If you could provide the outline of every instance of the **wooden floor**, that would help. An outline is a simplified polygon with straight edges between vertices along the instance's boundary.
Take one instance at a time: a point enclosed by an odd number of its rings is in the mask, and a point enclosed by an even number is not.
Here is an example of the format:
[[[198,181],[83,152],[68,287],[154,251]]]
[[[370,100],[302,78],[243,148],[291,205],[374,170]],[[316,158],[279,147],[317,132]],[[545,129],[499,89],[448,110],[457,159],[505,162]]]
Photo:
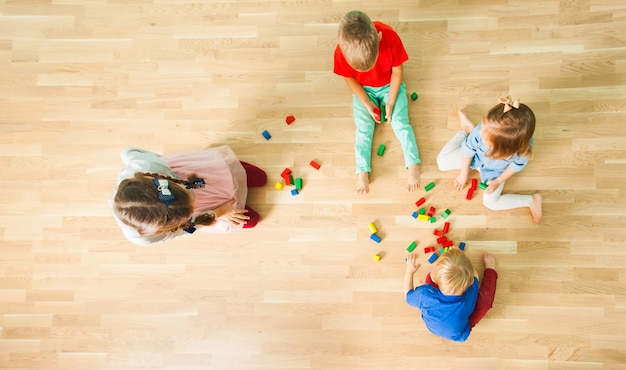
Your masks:
[[[466,369],[583,370],[626,369],[626,4],[623,0],[331,1],[143,0],[0,0],[0,241],[0,369],[82,370],[121,369]],[[434,180],[436,187],[426,195],[431,206],[452,211],[450,237],[468,244],[467,252],[482,270],[481,251],[496,254],[499,276],[495,305],[465,343],[447,342],[427,332],[418,311],[403,302],[404,259],[407,245],[418,240],[421,280],[430,269],[422,248],[434,243],[433,225],[411,219],[415,201],[426,193],[404,191],[406,175],[398,142],[389,128],[377,127],[375,142],[388,145],[383,157],[374,156],[371,193],[355,196],[354,135],[350,95],[342,79],[332,74],[332,57],[340,16],[356,7],[397,29],[411,58],[404,68],[407,90],[420,96],[409,108],[422,158],[423,185]],[[109,203],[124,147],[137,146],[162,153],[193,150],[228,143],[242,159],[261,166],[270,175],[267,187],[250,191],[249,202],[264,218],[256,229],[225,235],[201,233],[152,247],[136,247],[125,240],[112,218]],[[538,190],[545,197],[544,218],[539,226],[532,223],[527,209],[495,212],[484,208],[479,195],[469,202],[451,187],[455,172],[438,172],[435,159],[440,148],[458,129],[456,110],[463,107],[475,121],[502,96],[510,94],[530,106],[538,116],[534,158],[523,172],[506,183],[505,192],[531,194]],[[305,181],[300,196],[273,188],[285,166]],[[368,222],[376,222],[383,240],[379,245],[369,239]],[[307,164],[314,159],[323,165],[318,172]],[[291,126],[284,124],[288,114],[297,118]],[[268,142],[260,134],[265,129],[273,136]],[[378,252],[383,258],[377,264],[371,257]]]

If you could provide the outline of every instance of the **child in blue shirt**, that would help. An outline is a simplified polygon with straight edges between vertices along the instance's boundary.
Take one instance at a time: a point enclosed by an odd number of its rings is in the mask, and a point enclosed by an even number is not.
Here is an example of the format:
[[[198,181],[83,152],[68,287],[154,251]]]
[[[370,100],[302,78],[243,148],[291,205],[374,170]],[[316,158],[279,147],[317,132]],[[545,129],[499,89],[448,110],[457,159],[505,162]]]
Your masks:
[[[476,325],[492,306],[495,295],[497,276],[495,269],[495,257],[486,253],[483,256],[485,270],[482,285],[474,268],[464,252],[457,248],[452,248],[438,258],[431,273],[426,276],[425,284],[414,288],[413,278],[420,265],[416,263],[416,254],[408,254],[405,278],[405,299],[408,304],[420,309],[426,327],[434,334],[449,340],[462,342],[467,340],[472,327]]]
[[[486,207],[493,210],[501,210],[524,207],[529,207],[534,223],[539,223],[542,217],[542,196],[538,193],[533,195],[501,194],[506,180],[518,172],[524,169],[532,155],[532,147],[535,124],[535,116],[529,107],[508,98],[501,98],[499,103],[488,111],[481,124],[475,125],[471,122],[463,111],[459,111],[461,129],[442,149],[437,158],[438,167],[442,171],[461,169],[453,184],[457,190],[461,190],[466,184],[471,169],[479,170],[481,181],[489,186],[483,193],[483,202]]]

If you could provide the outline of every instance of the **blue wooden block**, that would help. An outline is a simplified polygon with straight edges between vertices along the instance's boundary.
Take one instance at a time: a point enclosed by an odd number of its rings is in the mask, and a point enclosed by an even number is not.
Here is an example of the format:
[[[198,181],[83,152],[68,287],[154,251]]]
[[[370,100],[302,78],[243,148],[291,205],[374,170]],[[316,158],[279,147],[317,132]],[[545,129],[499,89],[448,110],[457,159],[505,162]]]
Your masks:
[[[418,213],[417,212],[413,212],[412,215],[412,217],[416,219],[418,217]]]
[[[459,245],[459,249],[463,251],[464,251],[465,247],[465,242],[461,242]]]
[[[370,235],[370,239],[376,242],[376,243],[380,243],[381,242],[381,238],[377,235],[373,233],[373,234]]]
[[[437,259],[438,258],[438,254],[436,252],[432,254],[428,261],[430,264],[434,263]]]
[[[265,130],[262,132],[262,136],[267,140],[268,140],[272,137],[271,136],[267,130]]]
[[[292,189],[291,192],[292,195],[294,196],[298,195],[298,190],[296,189]]]

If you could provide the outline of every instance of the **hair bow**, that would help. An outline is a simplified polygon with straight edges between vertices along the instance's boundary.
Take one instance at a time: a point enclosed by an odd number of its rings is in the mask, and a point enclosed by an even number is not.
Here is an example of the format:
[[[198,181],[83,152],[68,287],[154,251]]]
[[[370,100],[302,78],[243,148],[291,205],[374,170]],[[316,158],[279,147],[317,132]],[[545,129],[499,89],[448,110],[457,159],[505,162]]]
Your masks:
[[[518,109],[520,105],[520,100],[518,99],[514,101],[512,100],[510,96],[505,97],[507,98],[499,98],[499,103],[504,104],[503,114],[507,112],[513,108]]]
[[[172,202],[176,201],[176,198],[170,190],[169,187],[169,182],[168,180],[160,179],[153,179],[154,184],[157,186],[157,190],[159,191],[159,200],[167,205]]]
[[[204,188],[206,183],[204,179],[196,177],[193,181],[185,181],[185,183],[184,183],[187,189],[193,189]]]

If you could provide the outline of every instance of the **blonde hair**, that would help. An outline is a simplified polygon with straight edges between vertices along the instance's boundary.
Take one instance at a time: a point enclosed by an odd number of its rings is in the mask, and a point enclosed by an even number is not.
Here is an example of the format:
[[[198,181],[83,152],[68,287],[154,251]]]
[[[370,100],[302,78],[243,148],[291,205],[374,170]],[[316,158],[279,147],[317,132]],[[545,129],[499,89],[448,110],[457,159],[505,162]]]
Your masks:
[[[437,260],[431,273],[431,277],[438,285],[441,292],[445,295],[462,295],[474,282],[475,271],[471,262],[467,257],[464,252],[457,248],[453,248],[444,253]]]
[[[532,149],[530,143],[534,133],[535,127],[535,118],[534,114],[530,108],[524,104],[520,104],[519,108],[513,108],[504,113],[504,104],[500,103],[490,109],[483,120],[483,127],[490,142],[489,145],[491,149],[487,154],[488,157],[496,160],[508,158],[515,154],[521,157],[525,157],[532,158]]]
[[[364,13],[360,11],[349,11],[341,20],[339,24],[338,41],[339,46],[343,55],[350,66],[358,71],[363,72],[370,70],[375,64],[378,57],[380,39],[377,31],[371,19]]]

